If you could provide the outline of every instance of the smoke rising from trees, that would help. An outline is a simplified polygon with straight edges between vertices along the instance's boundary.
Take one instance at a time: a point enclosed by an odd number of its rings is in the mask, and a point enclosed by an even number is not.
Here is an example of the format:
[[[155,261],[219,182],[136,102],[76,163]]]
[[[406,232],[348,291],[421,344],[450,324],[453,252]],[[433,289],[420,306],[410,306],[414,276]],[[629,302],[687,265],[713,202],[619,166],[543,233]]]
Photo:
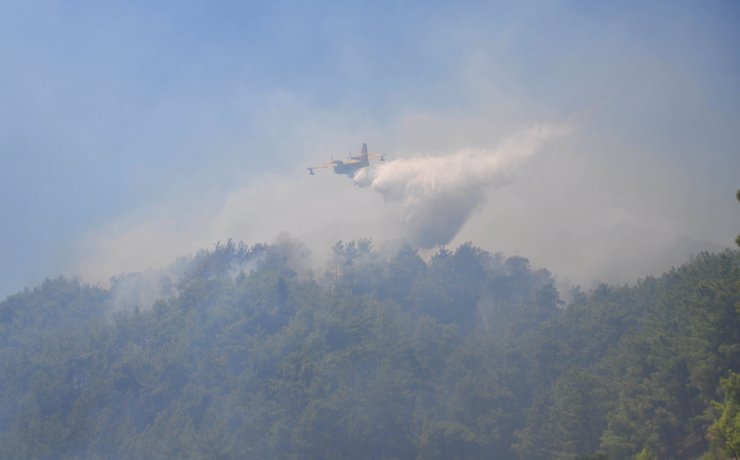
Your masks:
[[[495,150],[463,149],[450,154],[439,156],[420,155],[389,161],[373,168],[363,168],[354,178],[355,185],[369,187],[382,195],[386,201],[397,201],[403,204],[402,219],[408,239],[418,247],[429,248],[449,243],[459,231],[473,212],[484,200],[487,190],[503,186],[511,182],[520,166],[541,150],[544,143],[555,136],[566,134],[569,130],[566,126],[541,124],[521,132],[507,139]]]

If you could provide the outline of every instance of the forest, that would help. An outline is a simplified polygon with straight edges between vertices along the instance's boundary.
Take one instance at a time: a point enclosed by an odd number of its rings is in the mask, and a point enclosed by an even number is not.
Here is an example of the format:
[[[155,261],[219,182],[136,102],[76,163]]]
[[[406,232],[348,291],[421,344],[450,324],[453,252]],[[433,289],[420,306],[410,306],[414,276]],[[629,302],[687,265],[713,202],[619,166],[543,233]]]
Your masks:
[[[627,286],[602,284],[590,290],[575,288],[560,293],[551,272],[531,267],[527,258],[488,252],[469,243],[423,258],[408,244],[391,254],[377,250],[369,240],[335,243],[330,260],[320,269],[302,267],[296,244],[249,245],[227,241],[178,262],[177,268],[159,275],[157,301],[149,302],[136,295],[148,278],[139,273],[120,274],[105,289],[60,276],[6,298],[0,307],[0,459],[591,459],[724,459],[740,457],[740,251],[703,253],[657,277],[647,277]]]

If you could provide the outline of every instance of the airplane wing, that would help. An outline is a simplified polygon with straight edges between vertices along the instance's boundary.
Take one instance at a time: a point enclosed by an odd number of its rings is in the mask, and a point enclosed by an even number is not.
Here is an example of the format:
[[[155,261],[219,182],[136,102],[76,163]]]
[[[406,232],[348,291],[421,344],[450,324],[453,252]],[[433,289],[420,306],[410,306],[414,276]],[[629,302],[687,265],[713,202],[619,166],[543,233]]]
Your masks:
[[[334,167],[334,163],[324,163],[326,164],[322,164],[314,166],[308,167],[306,168],[309,172],[310,175],[314,175],[314,170],[317,169],[326,169]]]

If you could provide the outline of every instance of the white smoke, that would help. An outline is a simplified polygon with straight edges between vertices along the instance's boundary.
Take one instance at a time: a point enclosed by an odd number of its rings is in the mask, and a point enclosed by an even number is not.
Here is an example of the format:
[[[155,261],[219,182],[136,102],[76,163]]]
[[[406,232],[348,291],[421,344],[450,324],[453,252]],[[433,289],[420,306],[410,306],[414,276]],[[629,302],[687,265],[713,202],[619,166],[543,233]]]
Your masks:
[[[566,134],[571,129],[562,125],[538,125],[506,139],[498,149],[492,151],[467,149],[441,156],[417,155],[413,157],[389,161],[373,168],[362,168],[353,179],[356,185],[369,187],[383,195],[386,201],[400,201],[403,206],[403,221],[408,239],[418,247],[429,248],[448,243],[458,232],[477,206],[483,202],[486,192],[490,189],[503,186],[513,180],[513,176],[523,163],[539,151],[547,140],[555,136]]]

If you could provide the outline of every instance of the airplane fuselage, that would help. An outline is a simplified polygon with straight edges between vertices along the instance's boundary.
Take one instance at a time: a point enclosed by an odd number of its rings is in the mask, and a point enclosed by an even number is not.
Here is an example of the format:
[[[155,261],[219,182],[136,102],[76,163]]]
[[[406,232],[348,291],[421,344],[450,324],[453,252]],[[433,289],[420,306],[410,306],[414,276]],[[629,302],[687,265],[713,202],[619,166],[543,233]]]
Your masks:
[[[364,167],[369,166],[369,162],[366,158],[354,157],[346,162],[338,161],[334,161],[331,163],[333,167],[334,173],[346,175],[352,179],[360,169]]]

